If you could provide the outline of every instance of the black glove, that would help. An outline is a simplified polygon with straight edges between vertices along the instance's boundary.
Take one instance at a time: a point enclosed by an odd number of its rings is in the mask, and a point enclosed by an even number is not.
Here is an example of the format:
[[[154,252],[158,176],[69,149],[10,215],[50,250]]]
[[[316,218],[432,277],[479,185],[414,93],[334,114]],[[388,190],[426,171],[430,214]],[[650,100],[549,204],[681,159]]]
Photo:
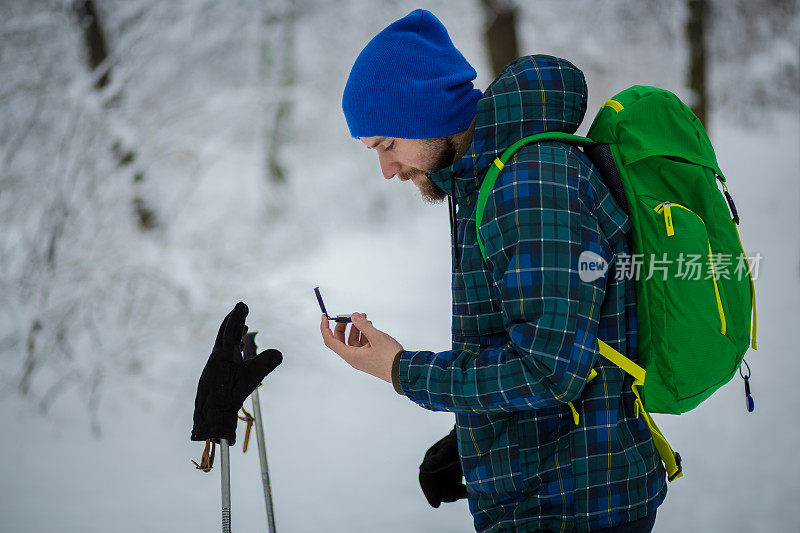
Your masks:
[[[243,344],[242,340],[247,331],[245,324],[248,308],[240,301],[224,320],[221,326],[212,352],[203,370],[198,383],[193,419],[194,425],[191,434],[191,440],[196,441],[227,439],[230,445],[234,445],[238,413],[244,401],[269,373],[282,362],[282,353],[276,350],[269,349],[246,361],[242,357]]]
[[[455,427],[448,435],[441,439],[428,449],[420,466],[419,481],[423,492],[429,504],[434,508],[438,508],[442,502],[453,502],[467,497],[466,488],[462,481],[463,475],[458,448]]]

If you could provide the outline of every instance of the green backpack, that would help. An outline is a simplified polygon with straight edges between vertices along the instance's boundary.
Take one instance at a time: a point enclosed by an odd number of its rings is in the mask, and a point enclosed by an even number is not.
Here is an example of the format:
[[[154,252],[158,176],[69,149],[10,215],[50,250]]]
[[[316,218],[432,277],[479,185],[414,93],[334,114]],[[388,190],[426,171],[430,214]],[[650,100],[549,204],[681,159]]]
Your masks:
[[[692,410],[735,375],[749,346],[756,350],[755,292],[751,273],[736,226],[740,221],[704,127],[691,110],[669,91],[647,86],[633,86],[602,105],[586,137],[554,132],[529,136],[515,143],[496,159],[483,180],[477,203],[476,225],[480,249],[486,260],[480,227],[485,204],[501,169],[517,150],[528,143],[554,141],[580,146],[599,171],[621,208],[627,212],[633,225],[628,240],[631,257],[617,258],[618,264],[625,259],[626,275],[635,275],[639,342],[638,365],[600,340],[599,353],[634,376],[635,410],[648,423],[671,480],[681,476],[680,456],[672,451],[647,412],[678,414]],[[749,411],[754,406],[748,392]],[[716,187],[719,179],[723,193]]]

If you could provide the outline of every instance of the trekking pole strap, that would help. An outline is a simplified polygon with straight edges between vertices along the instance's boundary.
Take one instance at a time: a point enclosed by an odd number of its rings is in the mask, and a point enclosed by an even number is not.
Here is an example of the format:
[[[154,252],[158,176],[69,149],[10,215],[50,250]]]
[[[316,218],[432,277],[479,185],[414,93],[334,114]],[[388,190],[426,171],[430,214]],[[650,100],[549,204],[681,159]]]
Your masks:
[[[238,416],[239,420],[246,422],[245,436],[244,436],[242,452],[245,453],[247,452],[250,434],[255,419],[242,405],[241,410],[244,416]]]
[[[216,446],[213,440],[207,439],[205,443],[205,447],[202,455],[200,464],[193,460],[190,461],[195,465],[196,469],[200,469],[204,472],[209,472],[213,467],[215,452],[215,448]]]

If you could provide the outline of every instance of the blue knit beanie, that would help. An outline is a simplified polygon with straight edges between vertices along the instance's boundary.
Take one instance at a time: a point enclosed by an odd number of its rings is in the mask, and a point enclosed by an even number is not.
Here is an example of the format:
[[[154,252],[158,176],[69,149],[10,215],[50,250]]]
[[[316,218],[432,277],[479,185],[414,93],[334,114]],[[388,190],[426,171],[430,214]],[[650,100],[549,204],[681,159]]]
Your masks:
[[[478,74],[453,44],[445,27],[430,11],[418,9],[390,25],[374,37],[359,54],[351,71],[344,90],[342,105],[350,132],[354,138],[381,136],[397,138],[424,139],[444,137],[467,129],[475,116],[477,103],[483,94],[471,84]]]

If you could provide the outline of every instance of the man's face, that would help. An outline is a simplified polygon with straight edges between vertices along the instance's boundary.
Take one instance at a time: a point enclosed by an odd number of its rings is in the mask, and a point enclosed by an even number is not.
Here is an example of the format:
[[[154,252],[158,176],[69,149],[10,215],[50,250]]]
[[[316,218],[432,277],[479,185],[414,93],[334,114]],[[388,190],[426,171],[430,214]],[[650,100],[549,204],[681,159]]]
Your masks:
[[[419,189],[423,199],[431,203],[437,203],[442,201],[446,198],[446,194],[429,180],[425,173],[440,170],[452,164],[456,151],[455,143],[452,136],[436,139],[405,139],[386,137],[362,137],[358,138],[369,148],[377,151],[383,176],[387,179],[391,179],[396,175],[403,181],[411,180]]]

